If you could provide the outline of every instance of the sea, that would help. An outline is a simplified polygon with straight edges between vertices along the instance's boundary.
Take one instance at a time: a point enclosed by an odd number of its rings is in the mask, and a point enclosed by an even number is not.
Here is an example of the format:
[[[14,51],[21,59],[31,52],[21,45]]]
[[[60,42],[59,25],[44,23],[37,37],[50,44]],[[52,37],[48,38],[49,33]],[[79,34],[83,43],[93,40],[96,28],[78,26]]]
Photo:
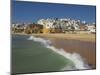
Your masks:
[[[79,54],[75,53],[71,53],[65,52],[63,48],[61,48],[59,49],[53,46],[52,41],[49,40],[41,37],[36,37],[32,35],[18,35],[13,34],[12,36],[11,47],[12,51],[11,49],[12,56],[11,54],[11,70],[13,74],[17,74],[32,73],[50,72],[67,71],[78,70],[89,69],[89,66],[86,64],[84,62],[82,58]]]

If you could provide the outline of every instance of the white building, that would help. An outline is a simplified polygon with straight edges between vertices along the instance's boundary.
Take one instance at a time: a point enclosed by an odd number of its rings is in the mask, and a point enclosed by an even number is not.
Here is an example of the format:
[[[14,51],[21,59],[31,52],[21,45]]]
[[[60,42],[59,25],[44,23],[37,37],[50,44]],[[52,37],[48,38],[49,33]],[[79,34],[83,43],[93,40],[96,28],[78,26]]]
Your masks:
[[[49,19],[44,20],[46,19],[41,19],[36,23],[43,25],[43,27],[47,29],[52,28],[54,28],[53,23],[54,23],[53,20]]]
[[[49,19],[41,19],[37,21],[37,23],[43,25],[44,28],[49,29],[55,29],[53,28],[58,29],[62,29],[60,30],[65,31],[67,29],[71,28],[73,26],[75,30],[79,30],[79,28],[80,20],[72,20],[68,18],[69,19],[65,18],[57,19],[53,19],[47,18]]]
[[[96,29],[95,25],[89,25],[87,26],[88,28],[89,33],[96,33]]]

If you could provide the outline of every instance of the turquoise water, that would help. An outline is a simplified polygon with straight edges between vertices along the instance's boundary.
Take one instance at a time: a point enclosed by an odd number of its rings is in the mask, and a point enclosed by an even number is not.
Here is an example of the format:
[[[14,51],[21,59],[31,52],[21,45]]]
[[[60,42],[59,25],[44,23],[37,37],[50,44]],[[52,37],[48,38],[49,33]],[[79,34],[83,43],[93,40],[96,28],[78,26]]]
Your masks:
[[[31,40],[26,40],[30,37],[29,36],[19,35],[12,35],[12,73],[25,73],[29,72],[27,73],[32,72],[45,72],[60,71],[65,67],[67,66],[65,65],[72,66],[73,66],[73,64],[70,60],[65,58],[64,56],[60,55],[57,53],[47,48],[40,43],[39,42],[35,42]]]

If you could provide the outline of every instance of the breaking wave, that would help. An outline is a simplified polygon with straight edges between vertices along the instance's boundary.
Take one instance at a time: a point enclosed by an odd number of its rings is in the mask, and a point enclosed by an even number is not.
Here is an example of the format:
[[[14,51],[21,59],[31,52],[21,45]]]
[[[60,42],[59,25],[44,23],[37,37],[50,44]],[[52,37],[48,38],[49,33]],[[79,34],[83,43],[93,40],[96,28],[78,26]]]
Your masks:
[[[31,36],[27,39],[30,40],[32,40],[36,42],[39,42],[46,46],[50,45],[52,43],[50,42],[52,41],[48,40],[42,38]]]
[[[66,50],[62,49],[59,49],[55,47],[52,45],[50,44],[53,43],[49,40],[44,39],[39,37],[30,36],[28,39],[28,40],[32,40],[36,42],[38,42],[42,44],[47,48],[59,54],[60,55],[64,56],[65,58],[71,60],[74,64],[75,67],[69,66],[67,65],[63,68],[60,70],[74,70],[77,69],[75,70],[84,69],[89,69],[90,68],[84,61],[81,56],[77,53],[69,53],[64,51]]]

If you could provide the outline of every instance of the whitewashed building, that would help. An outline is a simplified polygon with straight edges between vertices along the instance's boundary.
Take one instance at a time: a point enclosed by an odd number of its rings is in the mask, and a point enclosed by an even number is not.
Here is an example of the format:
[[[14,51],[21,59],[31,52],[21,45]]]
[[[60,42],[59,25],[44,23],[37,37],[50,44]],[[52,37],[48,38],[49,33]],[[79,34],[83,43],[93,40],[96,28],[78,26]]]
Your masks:
[[[94,24],[86,26],[88,27],[89,34],[90,33],[96,33],[96,28]]]
[[[75,30],[79,30],[79,28],[80,20],[71,20],[70,18],[66,19],[68,18],[55,19],[51,19],[49,18],[47,19],[41,19],[37,21],[37,23],[43,25],[44,28],[47,29],[61,29],[63,32],[69,29],[70,30],[72,26]]]

